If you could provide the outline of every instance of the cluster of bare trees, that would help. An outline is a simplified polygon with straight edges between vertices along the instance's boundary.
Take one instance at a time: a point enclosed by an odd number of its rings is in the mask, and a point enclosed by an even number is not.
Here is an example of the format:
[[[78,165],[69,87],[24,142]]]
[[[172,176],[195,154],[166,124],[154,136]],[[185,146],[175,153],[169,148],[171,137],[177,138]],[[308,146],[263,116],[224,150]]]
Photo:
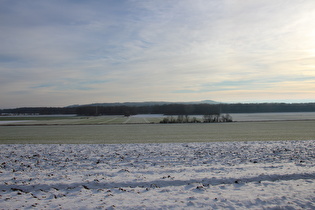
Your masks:
[[[172,116],[164,117],[163,120],[160,121],[160,123],[203,123],[212,123],[227,122],[231,122],[233,121],[231,116],[228,114],[208,114],[203,116],[202,120],[196,117],[191,117],[187,115],[178,115],[177,118]]]
[[[207,123],[218,122],[231,122],[233,121],[231,116],[228,114],[221,114],[223,115],[219,114],[207,114],[209,115],[204,115],[203,118],[203,122]]]

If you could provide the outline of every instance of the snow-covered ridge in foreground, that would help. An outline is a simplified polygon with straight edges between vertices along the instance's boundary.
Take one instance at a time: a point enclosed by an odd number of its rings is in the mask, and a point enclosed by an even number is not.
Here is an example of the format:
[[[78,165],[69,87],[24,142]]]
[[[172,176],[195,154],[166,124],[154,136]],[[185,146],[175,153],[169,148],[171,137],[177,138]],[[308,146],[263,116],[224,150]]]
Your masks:
[[[208,209],[225,208],[238,209],[251,208],[255,209],[268,208],[280,208],[291,209],[304,208],[315,209],[315,140],[309,141],[240,142],[194,143],[140,144],[88,145],[84,144],[74,145],[43,145],[37,144],[17,145],[1,145],[0,192],[0,208],[5,209],[37,208],[89,209],[155,209],[159,208],[164,209],[201,208]]]

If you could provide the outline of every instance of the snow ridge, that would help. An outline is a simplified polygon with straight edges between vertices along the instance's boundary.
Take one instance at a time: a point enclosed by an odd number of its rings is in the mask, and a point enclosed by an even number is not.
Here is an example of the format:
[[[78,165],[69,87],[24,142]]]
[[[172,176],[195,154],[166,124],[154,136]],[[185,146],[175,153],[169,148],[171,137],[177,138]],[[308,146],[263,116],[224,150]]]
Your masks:
[[[237,177],[221,178],[219,179],[215,177],[211,178],[196,179],[184,180],[155,180],[148,182],[115,182],[107,183],[105,182],[101,183],[98,181],[90,182],[74,183],[64,184],[66,183],[58,184],[40,184],[27,186],[14,184],[10,185],[0,185],[0,189],[18,191],[27,193],[38,190],[43,191],[48,191],[52,189],[64,190],[78,188],[83,187],[87,189],[92,189],[115,188],[121,188],[125,187],[134,188],[138,187],[143,188],[150,188],[154,187],[158,188],[165,187],[170,187],[188,185],[192,183],[200,183],[204,186],[228,184],[239,184],[243,183],[268,181],[272,182],[282,180],[287,180],[285,181],[294,180],[306,179],[310,180],[315,179],[315,173],[303,173],[301,174],[287,174],[281,175],[277,174],[267,175],[261,175],[253,177]]]

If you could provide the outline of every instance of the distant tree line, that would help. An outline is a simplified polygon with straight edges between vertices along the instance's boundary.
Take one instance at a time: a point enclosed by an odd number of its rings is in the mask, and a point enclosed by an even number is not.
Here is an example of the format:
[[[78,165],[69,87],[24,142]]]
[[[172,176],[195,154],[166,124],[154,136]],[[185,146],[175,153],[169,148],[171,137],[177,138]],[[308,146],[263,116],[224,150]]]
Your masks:
[[[110,115],[122,115],[151,114],[180,115],[214,115],[224,113],[251,113],[274,112],[315,112],[315,103],[294,103],[290,104],[286,103],[252,103],[246,104],[238,103],[236,104],[172,104],[156,105],[134,106],[119,105],[117,106],[97,106],[93,105],[70,107],[30,107],[10,109],[0,109],[0,114],[6,113],[21,114],[38,114],[42,115],[65,114],[72,114],[89,116]]]
[[[215,114],[220,113],[220,108],[217,106],[206,104],[187,105],[183,104],[167,104],[165,105],[143,106],[111,106],[107,107],[91,106],[83,106],[77,108],[77,114],[82,115],[124,115],[126,116],[140,114],[154,114],[177,115],[196,115],[211,114]]]
[[[3,114],[7,113],[16,114],[32,114],[47,115],[66,114],[77,114],[77,112],[76,108],[60,107],[23,107],[23,108],[5,109],[0,109],[0,113]]]

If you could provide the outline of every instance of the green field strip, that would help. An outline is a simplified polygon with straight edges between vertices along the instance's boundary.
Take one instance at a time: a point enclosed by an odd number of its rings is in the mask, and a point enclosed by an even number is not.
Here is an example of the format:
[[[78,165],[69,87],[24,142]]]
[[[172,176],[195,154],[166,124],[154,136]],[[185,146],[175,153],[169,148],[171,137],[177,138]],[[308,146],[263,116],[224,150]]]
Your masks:
[[[91,121],[89,121],[93,124],[107,124],[107,122],[112,120],[115,118],[113,117],[101,116],[103,117],[97,117]]]
[[[120,117],[116,118],[116,119],[109,122],[109,124],[123,124],[123,122],[127,119],[124,117]]]
[[[82,124],[99,124],[109,119],[106,117],[107,118],[103,117],[89,117],[87,118],[80,119],[82,120],[77,123]]]
[[[143,123],[141,124],[148,123],[144,118],[138,117],[129,117],[128,120],[125,121],[125,124],[136,124]]]
[[[157,143],[180,142],[203,142],[226,141],[263,141],[286,140],[315,140],[315,121],[282,121],[280,122],[244,122],[222,123],[170,124],[127,124],[105,125],[62,125],[38,126],[34,125],[24,126],[0,126],[0,143],[4,144],[13,143],[106,143]],[[127,120],[122,117],[121,119]]]
[[[145,118],[141,118],[143,119],[145,123],[151,123]]]
[[[160,123],[161,120],[162,122],[163,118],[161,117],[155,117],[153,118],[146,118],[146,120],[150,123]]]
[[[129,123],[129,122],[131,119],[131,117],[129,117],[122,123],[125,124]]]
[[[103,122],[104,123],[106,124],[116,120],[117,118],[118,120],[118,117],[114,117],[110,119]]]

